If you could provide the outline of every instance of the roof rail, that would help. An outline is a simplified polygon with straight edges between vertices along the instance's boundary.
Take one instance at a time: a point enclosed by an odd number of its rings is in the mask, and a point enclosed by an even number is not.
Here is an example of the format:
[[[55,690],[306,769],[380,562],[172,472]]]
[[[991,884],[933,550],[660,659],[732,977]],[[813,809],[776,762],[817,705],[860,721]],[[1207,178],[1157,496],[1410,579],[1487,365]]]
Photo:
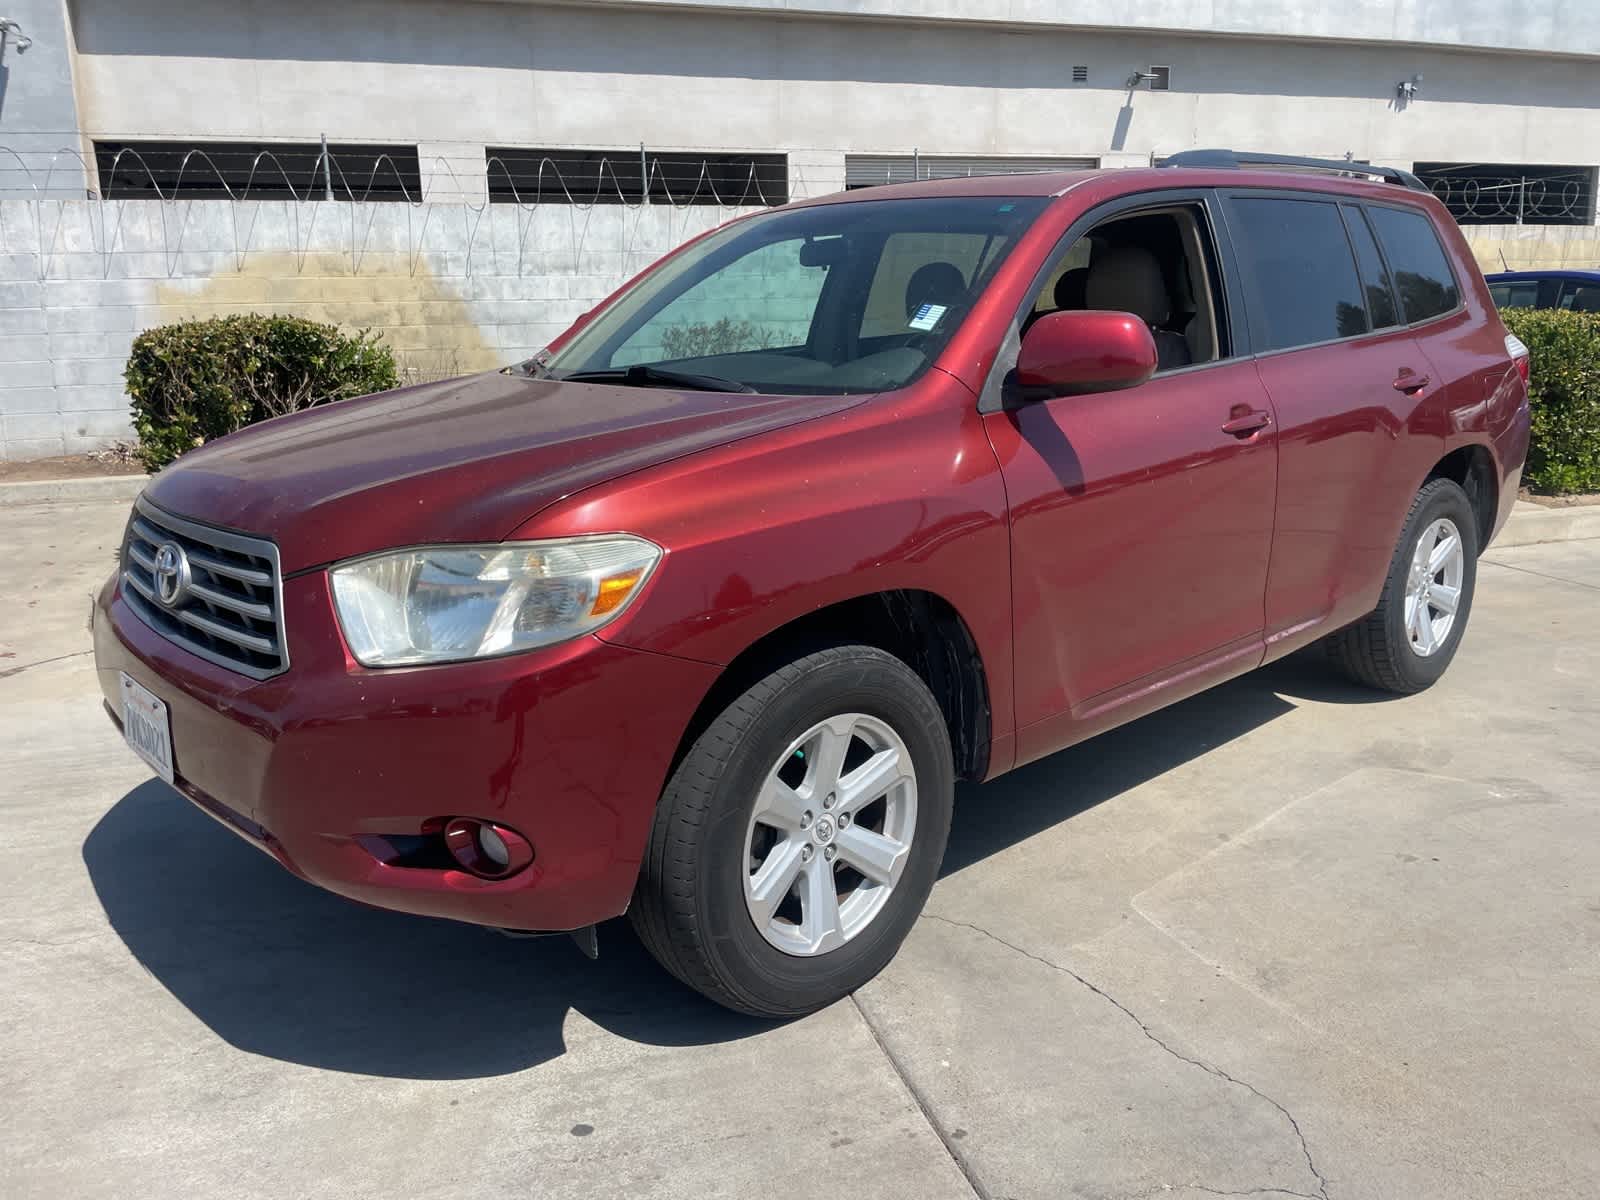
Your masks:
[[[1282,167],[1323,171],[1345,175],[1363,175],[1428,193],[1430,188],[1413,173],[1397,168],[1381,166],[1347,160],[1304,157],[1234,151],[1229,149],[1200,149],[1182,152],[1166,157],[1160,165],[1164,167],[1181,167],[1238,170],[1260,167]]]

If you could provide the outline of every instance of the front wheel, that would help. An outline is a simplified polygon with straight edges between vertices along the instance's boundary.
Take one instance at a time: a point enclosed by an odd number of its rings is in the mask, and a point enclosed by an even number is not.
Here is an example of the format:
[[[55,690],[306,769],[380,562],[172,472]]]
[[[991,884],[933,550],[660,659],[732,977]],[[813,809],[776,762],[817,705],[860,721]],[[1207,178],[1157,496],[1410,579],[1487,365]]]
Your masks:
[[[953,799],[953,759],[942,710],[920,677],[899,659],[873,647],[848,645],[807,654],[765,676],[729,704],[694,742],[664,791],[629,915],[643,942],[668,970],[721,1005],[756,1015],[784,1018],[814,1011],[862,986],[890,961],[923,907],[943,856]]]
[[[1453,659],[1467,624],[1475,587],[1478,541],[1476,517],[1465,491],[1452,480],[1432,479],[1417,494],[1404,527],[1377,609],[1365,618],[1329,637],[1327,644],[1331,659],[1356,681],[1383,690],[1405,694],[1420,691],[1437,681]]]

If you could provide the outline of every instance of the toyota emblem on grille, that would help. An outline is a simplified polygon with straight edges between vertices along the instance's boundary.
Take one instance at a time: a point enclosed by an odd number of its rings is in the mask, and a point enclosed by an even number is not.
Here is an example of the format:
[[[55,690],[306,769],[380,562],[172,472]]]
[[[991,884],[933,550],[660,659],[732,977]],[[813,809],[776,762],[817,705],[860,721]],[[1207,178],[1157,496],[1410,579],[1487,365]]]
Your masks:
[[[156,550],[153,575],[158,599],[165,607],[174,608],[181,602],[189,589],[191,574],[190,564],[181,546],[171,541],[162,543]]]

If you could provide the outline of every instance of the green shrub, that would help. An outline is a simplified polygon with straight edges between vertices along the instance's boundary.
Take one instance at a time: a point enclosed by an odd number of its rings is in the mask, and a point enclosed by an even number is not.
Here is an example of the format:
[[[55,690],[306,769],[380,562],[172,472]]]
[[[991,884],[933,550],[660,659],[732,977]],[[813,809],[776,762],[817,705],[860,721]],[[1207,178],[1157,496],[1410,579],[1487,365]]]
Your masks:
[[[1600,491],[1600,315],[1556,310],[1509,309],[1500,313],[1508,328],[1530,349],[1532,432],[1525,482],[1539,491],[1557,494]]]
[[[144,331],[135,338],[125,374],[142,464],[156,471],[190,448],[263,419],[398,386],[398,377],[392,352],[369,330],[347,335],[336,327],[289,316],[249,314],[185,322]]]

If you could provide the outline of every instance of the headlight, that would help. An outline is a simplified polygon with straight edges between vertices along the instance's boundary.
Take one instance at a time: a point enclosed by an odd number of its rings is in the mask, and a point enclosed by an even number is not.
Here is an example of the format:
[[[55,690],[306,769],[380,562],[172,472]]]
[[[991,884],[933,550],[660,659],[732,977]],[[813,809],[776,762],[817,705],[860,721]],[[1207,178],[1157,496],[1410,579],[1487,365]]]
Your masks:
[[[650,542],[626,534],[488,545],[427,547],[372,556],[335,566],[330,571],[335,606],[348,645],[358,662],[370,667],[458,661],[517,652],[566,640],[599,628],[622,612],[660,559],[661,550]]]

